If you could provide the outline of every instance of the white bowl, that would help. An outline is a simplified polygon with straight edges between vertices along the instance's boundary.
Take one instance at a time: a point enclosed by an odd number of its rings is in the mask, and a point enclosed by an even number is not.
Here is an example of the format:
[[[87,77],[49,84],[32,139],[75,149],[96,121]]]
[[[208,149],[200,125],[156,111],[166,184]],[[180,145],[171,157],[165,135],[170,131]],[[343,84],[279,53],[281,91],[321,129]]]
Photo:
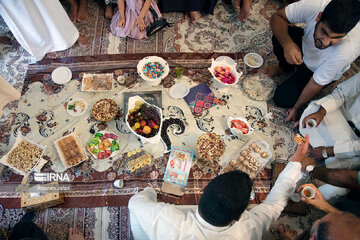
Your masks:
[[[236,69],[236,63],[234,62],[235,64],[229,64],[229,60],[228,62],[225,57],[223,58],[218,57],[216,60],[212,59],[212,63],[210,67],[208,69],[212,75],[215,80],[225,86],[232,86],[237,84],[242,74],[242,72],[237,72]],[[223,83],[221,80],[217,79],[215,75],[214,75],[216,66],[217,67],[221,67],[225,68],[228,67],[230,68],[230,72],[234,75],[235,79],[235,82],[231,84]]]
[[[149,104],[143,99],[139,96],[138,95],[136,96],[130,97],[128,100],[128,110],[125,119],[126,124],[132,133],[139,137],[143,143],[148,142],[153,143],[157,143],[160,141],[161,137],[162,119],[162,110],[158,106],[150,104],[150,105],[155,106],[158,111],[158,113],[160,117],[160,123],[159,127],[158,132],[155,136],[148,138],[145,137],[140,135],[135,131],[133,130],[127,120],[127,117],[131,108],[132,110],[135,106],[135,102],[139,100],[145,103]]]
[[[249,53],[244,56],[244,61],[246,65],[252,68],[258,68],[262,66],[264,61],[262,57],[259,54],[255,53]]]
[[[160,84],[161,80],[165,78],[168,75],[169,71],[169,66],[167,62],[162,58],[157,56],[148,56],[139,61],[138,65],[137,66],[137,71],[138,73],[145,82],[151,86],[155,86]],[[159,62],[164,68],[164,73],[159,78],[153,79],[146,76],[145,75],[143,72],[143,66],[150,62]]]
[[[227,124],[230,129],[231,133],[237,136],[241,135],[246,136],[250,135],[252,134],[254,130],[250,125],[247,120],[241,117],[228,117],[227,122]],[[240,120],[242,121],[248,126],[249,130],[247,134],[242,133],[240,130],[233,127],[231,127],[231,121],[234,120]]]

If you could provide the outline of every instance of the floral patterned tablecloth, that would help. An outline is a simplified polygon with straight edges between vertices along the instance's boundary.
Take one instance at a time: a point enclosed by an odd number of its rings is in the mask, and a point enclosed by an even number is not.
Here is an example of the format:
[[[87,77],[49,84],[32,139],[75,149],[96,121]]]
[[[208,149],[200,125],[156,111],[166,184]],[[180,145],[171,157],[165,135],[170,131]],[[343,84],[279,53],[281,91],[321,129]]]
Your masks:
[[[176,127],[169,127],[168,132],[173,145],[195,150],[195,157],[184,196],[179,198],[159,193],[160,200],[178,204],[197,204],[203,189],[211,179],[218,175],[226,164],[235,157],[241,147],[250,139],[264,140],[269,144],[273,153],[272,161],[277,158],[287,159],[286,152],[293,147],[292,143],[276,136],[280,134],[277,125],[268,119],[268,110],[266,102],[262,102],[250,100],[239,85],[226,89],[212,83],[211,76],[207,69],[210,65],[211,59],[224,54],[164,54],[160,55],[168,61],[171,69],[169,76],[164,79],[159,86],[153,87],[146,84],[136,73],[137,62],[143,58],[144,54],[119,55],[87,57],[76,57],[60,59],[47,59],[30,66],[25,81],[23,92],[7,149],[0,149],[5,154],[10,148],[19,133],[34,141],[47,146],[43,159],[47,162],[40,172],[66,172],[71,175],[72,189],[65,197],[66,202],[61,207],[126,206],[129,198],[140,189],[150,185],[159,190],[169,154],[164,154],[165,147],[162,142],[156,144],[142,143],[126,126],[124,119],[124,92],[152,91],[160,90],[162,94],[162,105],[164,117],[180,118],[186,124],[186,130],[182,135],[176,135]],[[107,160],[95,160],[89,155],[89,159],[77,166],[66,169],[60,161],[52,142],[71,132],[78,132],[84,147],[92,135],[91,130],[97,131],[100,127],[119,135],[121,153],[140,147],[153,155],[155,165],[146,175],[139,177],[129,175],[125,170],[122,161],[121,154]],[[191,86],[195,86],[201,82],[208,83],[220,103],[205,111],[200,116],[194,116],[184,99],[172,99],[169,94],[169,89],[175,82],[185,82]],[[211,164],[197,160],[196,144],[197,138],[205,132],[213,132],[219,134],[225,142],[225,152],[216,163]],[[112,91],[99,93],[89,92],[80,92],[82,73],[115,73],[115,78],[120,74],[125,76],[125,83],[116,82]],[[91,115],[91,107],[98,99],[111,98],[119,105],[119,113],[115,119],[105,125],[96,121]],[[236,137],[229,132],[226,121],[229,116],[244,116],[255,130],[252,135],[244,137]],[[259,203],[263,201],[270,189],[271,172],[269,163],[254,181],[255,198],[251,203]],[[66,111],[66,102],[75,98],[84,98],[89,106],[85,114],[80,117],[72,117]],[[64,85],[57,85],[52,82],[50,73],[58,66],[68,66],[73,74],[72,80]],[[19,193],[3,191],[0,194],[0,203],[4,207],[19,207]],[[1,172],[2,185],[22,182],[22,178],[6,167]],[[123,189],[113,189],[112,184],[115,179],[122,179],[126,182]],[[182,79],[175,79],[175,66],[183,66],[185,70]],[[226,54],[234,59],[241,66],[243,53]],[[28,181],[34,183],[31,174]],[[286,151],[273,151],[280,148]]]

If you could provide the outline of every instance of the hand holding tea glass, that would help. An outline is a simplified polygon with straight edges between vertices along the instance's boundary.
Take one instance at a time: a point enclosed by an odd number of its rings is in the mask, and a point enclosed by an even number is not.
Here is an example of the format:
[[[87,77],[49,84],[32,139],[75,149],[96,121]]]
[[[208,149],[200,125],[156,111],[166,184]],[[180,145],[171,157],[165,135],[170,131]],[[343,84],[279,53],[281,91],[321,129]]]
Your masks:
[[[300,186],[297,191],[301,196],[300,200],[317,208],[328,213],[333,212],[338,210],[328,203],[324,198],[320,191],[312,184],[305,184],[301,186]],[[309,190],[310,187],[315,193],[315,195],[311,196],[311,192]],[[302,196],[304,195],[305,197]]]
[[[326,110],[324,108],[320,106],[320,107],[318,111],[307,116],[303,119],[302,123],[302,127],[304,128],[308,127],[312,128],[313,127],[317,127],[323,119],[324,118],[326,114]],[[315,126],[312,126],[308,123],[312,123],[314,125],[314,124],[311,120],[313,120],[315,121]]]

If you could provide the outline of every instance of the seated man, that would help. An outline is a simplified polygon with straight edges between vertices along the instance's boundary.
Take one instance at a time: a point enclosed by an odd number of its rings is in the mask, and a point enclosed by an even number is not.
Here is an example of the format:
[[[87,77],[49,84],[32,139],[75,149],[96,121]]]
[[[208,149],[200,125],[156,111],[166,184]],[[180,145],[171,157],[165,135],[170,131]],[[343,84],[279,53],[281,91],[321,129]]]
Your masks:
[[[280,215],[286,204],[289,196],[295,191],[296,182],[301,178],[301,168],[304,163],[308,148],[308,135],[298,145],[297,150],[291,158],[289,163],[279,177],[270,193],[263,203],[256,206],[249,210],[245,210],[248,205],[252,186],[250,179],[247,174],[239,171],[234,171],[223,174],[212,180],[205,189],[198,206],[186,211],[182,211],[174,205],[165,203],[157,203],[157,194],[153,188],[147,187],[141,192],[133,196],[129,202],[129,206],[132,231],[135,239],[233,239],[261,239],[264,232],[268,230],[272,222],[276,220]]]
[[[309,230],[304,232],[297,236],[296,237],[296,233],[288,228],[286,228],[282,225],[279,225],[278,230],[279,235],[280,233],[280,240],[306,240],[310,239],[339,240],[348,240],[359,239],[360,233],[360,219],[354,215],[340,211],[332,206],[328,203],[326,201],[318,189],[314,185],[310,184],[304,184],[298,190],[299,194],[303,188],[307,186],[310,186],[315,189],[316,194],[313,199],[301,198],[301,201],[310,204],[319,209],[326,212],[328,214],[314,222],[313,226]]]
[[[297,113],[300,107],[318,93],[323,87],[331,82],[340,78],[345,71],[349,68],[351,63],[360,55],[360,23],[358,23],[360,18],[360,2],[356,0],[302,0],[291,4],[275,13],[272,17],[270,23],[274,35],[273,39],[274,53],[277,57],[279,61],[279,66],[270,73],[268,68],[268,75],[275,74],[281,69],[285,71],[295,71],[290,78],[278,86],[275,92],[274,99],[275,104],[280,107],[290,108],[287,114],[287,121],[297,120]],[[305,29],[289,25],[295,23],[306,23]]]
[[[360,72],[351,78],[342,83],[330,94],[318,100],[311,102],[302,115],[300,121],[301,122],[300,131],[303,135],[309,134],[310,138],[309,141],[313,148],[310,152],[310,155],[319,161],[324,162],[328,168],[356,168],[360,167],[360,141],[359,137],[360,123]],[[345,195],[348,190],[328,185],[323,185],[320,189],[327,200],[338,195]],[[305,124],[311,119],[316,120],[316,125],[311,128]],[[354,125],[354,129],[350,128]]]

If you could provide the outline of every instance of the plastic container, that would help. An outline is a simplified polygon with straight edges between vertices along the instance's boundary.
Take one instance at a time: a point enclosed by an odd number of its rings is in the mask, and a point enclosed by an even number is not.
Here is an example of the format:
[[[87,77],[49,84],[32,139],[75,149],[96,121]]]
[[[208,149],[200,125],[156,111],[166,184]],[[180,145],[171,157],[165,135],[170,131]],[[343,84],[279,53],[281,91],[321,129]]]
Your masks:
[[[235,159],[231,160],[228,167],[232,167],[233,169],[240,170],[248,174],[251,179],[254,179],[262,170],[265,166],[267,162],[271,159],[272,155],[268,143],[262,140],[256,140],[252,139],[247,142],[240,150]]]

